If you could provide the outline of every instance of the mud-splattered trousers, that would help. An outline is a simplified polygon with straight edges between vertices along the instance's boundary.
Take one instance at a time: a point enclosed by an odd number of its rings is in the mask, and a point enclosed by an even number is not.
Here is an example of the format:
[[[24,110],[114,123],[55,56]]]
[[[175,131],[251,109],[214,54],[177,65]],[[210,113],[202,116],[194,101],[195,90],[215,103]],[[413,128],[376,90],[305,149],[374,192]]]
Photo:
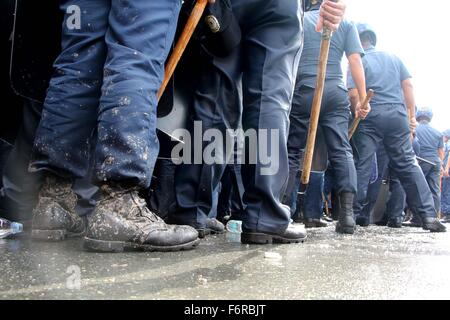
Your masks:
[[[289,226],[290,208],[281,204],[280,197],[288,176],[287,138],[289,122],[289,114],[302,42],[301,2],[294,0],[231,0],[232,7],[242,29],[242,42],[227,58],[212,58],[211,62],[204,65],[199,87],[196,92],[194,104],[196,120],[202,120],[204,130],[213,128],[224,132],[228,129],[236,129],[242,124],[244,130],[254,129],[268,132],[267,139],[262,135],[258,136],[260,143],[267,146],[273,165],[279,167],[272,172],[265,172],[261,169],[271,167],[262,163],[260,156],[252,165],[248,160],[242,167],[242,175],[245,187],[243,201],[246,207],[242,216],[244,229],[262,232],[282,232]],[[178,223],[186,224],[200,228],[204,227],[206,218],[211,209],[213,193],[221,179],[227,164],[217,164],[209,165],[205,163],[201,165],[185,165],[178,168],[176,179],[176,191],[179,209],[172,219]],[[253,144],[258,154],[262,153],[260,148]],[[270,133],[277,133],[276,137],[272,139]],[[269,144],[268,140],[273,140],[273,146]],[[275,150],[275,144],[279,146],[279,150]],[[242,83],[242,96],[240,89]]]
[[[143,187],[149,187],[159,147],[156,135],[156,120],[157,92],[163,79],[164,65],[173,40],[181,4],[181,0],[147,1],[113,0],[61,0],[60,7],[65,14],[62,35],[62,51],[54,65],[55,69],[45,102],[42,119],[37,132],[31,169],[35,171],[49,170],[65,177],[80,178],[87,174],[91,162],[93,165],[93,180],[98,184],[108,181]],[[91,153],[91,143],[95,143],[95,152]],[[96,131],[97,139],[92,139]]]

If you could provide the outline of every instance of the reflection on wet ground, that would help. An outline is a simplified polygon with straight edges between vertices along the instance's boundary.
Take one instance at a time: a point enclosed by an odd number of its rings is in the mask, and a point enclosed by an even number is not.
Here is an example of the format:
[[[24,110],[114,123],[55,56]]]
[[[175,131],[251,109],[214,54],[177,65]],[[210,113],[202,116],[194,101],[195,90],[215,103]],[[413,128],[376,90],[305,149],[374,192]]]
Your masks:
[[[302,245],[250,246],[237,243],[236,236],[230,234],[211,237],[201,243],[200,247],[193,251],[176,253],[140,253],[102,254],[83,251],[81,239],[74,239],[61,243],[33,243],[25,236],[11,240],[0,240],[0,299],[234,299],[450,299],[450,234],[431,234],[420,229],[408,229],[394,230],[378,227],[360,228],[354,236],[342,236],[334,233],[334,228],[330,228],[310,231],[308,241]]]

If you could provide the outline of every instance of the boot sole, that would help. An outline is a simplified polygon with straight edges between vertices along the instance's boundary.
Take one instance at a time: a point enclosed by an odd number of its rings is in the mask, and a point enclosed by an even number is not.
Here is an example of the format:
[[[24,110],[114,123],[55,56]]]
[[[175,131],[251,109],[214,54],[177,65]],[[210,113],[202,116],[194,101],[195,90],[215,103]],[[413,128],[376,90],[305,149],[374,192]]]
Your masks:
[[[34,240],[41,241],[54,242],[58,242],[66,240],[68,238],[73,238],[80,237],[84,236],[85,232],[79,233],[73,233],[66,230],[60,229],[62,230],[48,230],[34,229],[31,234],[31,238]]]
[[[256,233],[243,233],[241,236],[241,243],[244,244],[258,244],[262,245],[273,244],[294,244],[303,243],[306,241],[307,237],[306,235],[304,238],[298,239],[289,239],[277,236],[270,235],[266,234]]]
[[[108,241],[98,240],[92,239],[85,237],[83,246],[86,250],[91,251],[97,252],[116,253],[120,253],[126,251],[133,251],[156,252],[166,252],[185,251],[194,249],[200,243],[200,239],[197,239],[189,243],[184,244],[175,246],[163,246],[143,245],[135,243],[130,242]]]

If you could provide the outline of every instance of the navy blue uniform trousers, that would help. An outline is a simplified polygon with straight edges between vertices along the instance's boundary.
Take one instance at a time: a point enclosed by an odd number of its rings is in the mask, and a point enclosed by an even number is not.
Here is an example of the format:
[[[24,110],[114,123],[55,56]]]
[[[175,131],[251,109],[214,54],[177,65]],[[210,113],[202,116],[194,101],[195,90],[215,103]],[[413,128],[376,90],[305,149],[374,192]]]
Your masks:
[[[278,163],[278,170],[269,176],[261,174],[265,166],[258,157],[256,164],[242,164],[242,175],[245,186],[243,201],[246,207],[243,216],[243,229],[264,232],[273,232],[284,231],[290,223],[290,212],[288,207],[281,204],[280,199],[288,174],[287,140],[290,108],[302,43],[301,2],[296,0],[231,0],[232,8],[239,22],[242,32],[242,41],[227,58],[212,58],[209,63],[205,63],[199,87],[196,92],[194,101],[195,119],[202,121],[204,131],[213,128],[225,133],[226,129],[238,129],[241,123],[244,130],[252,129],[278,130],[279,134],[275,142],[279,147],[279,152],[271,158]],[[205,220],[211,209],[213,193],[220,181],[227,164],[217,164],[209,165],[204,163],[200,165],[183,165],[177,170],[176,183],[176,191],[179,210],[172,218],[174,222],[187,224],[200,228],[205,227]],[[228,160],[233,156],[227,155]]]
[[[356,166],[358,177],[358,190],[354,205],[354,211],[355,215],[360,215],[366,201],[371,171],[372,159],[380,143],[383,143],[389,160],[389,166],[393,173],[400,181],[406,194],[407,204],[412,211],[422,217],[436,217],[433,199],[423,173],[416,160],[410,137],[410,132],[407,111],[404,105],[378,105],[373,107],[372,111],[366,119],[360,123],[358,130],[353,139],[357,154]]]
[[[350,112],[350,104],[347,91],[339,87],[340,81],[326,81],[319,122],[324,134],[329,156],[329,160],[334,170],[335,182],[335,188],[339,194],[345,192],[352,193],[356,193],[357,179],[352,150],[348,137],[348,127]],[[286,192],[287,198],[285,203],[292,206],[296,201],[296,193],[298,189],[300,177],[298,173],[302,168],[299,169],[302,153],[306,146],[312,103],[314,95],[314,88],[307,86],[298,84],[295,91],[290,119],[291,123],[288,143],[290,179]],[[321,194],[316,196],[321,198]]]
[[[390,194],[386,206],[385,217],[388,219],[393,219],[402,217],[406,204],[406,196],[402,186],[399,180],[395,175],[394,171],[389,166],[389,159],[384,148],[383,144],[379,144],[377,152],[378,178],[374,183],[369,184],[367,193],[367,197],[363,208],[356,217],[363,223],[373,223],[370,219],[370,215],[378,199],[381,187],[384,180],[389,180],[389,188]],[[373,222],[379,222],[378,220]]]
[[[288,187],[290,194],[286,194],[283,203],[289,206],[291,210],[291,216],[294,220],[300,217],[300,215],[305,219],[321,219],[323,215],[323,204],[324,206],[323,196],[325,184],[325,172],[311,172],[309,184],[304,197],[298,197],[298,193],[300,188],[301,173],[299,170],[298,176],[294,181],[295,185],[293,188]]]
[[[450,216],[450,178],[443,178],[442,185],[441,207],[441,211],[444,216]]]
[[[434,165],[419,161],[419,163],[427,182],[432,194],[435,208],[436,212],[440,213],[441,209],[441,190],[440,181],[441,163]]]
[[[163,79],[164,65],[173,40],[181,4],[181,0],[147,1],[109,0],[61,0],[60,6],[65,15],[62,34],[62,51],[54,64],[55,70],[46,98],[41,122],[37,132],[31,169],[35,171],[47,170],[66,177],[82,178],[88,174],[89,163],[93,163],[93,179],[97,184],[109,181],[143,187],[149,187],[159,147],[156,135],[156,122],[157,92]],[[95,143],[95,153],[91,154],[91,143]],[[98,138],[92,139],[96,131]]]

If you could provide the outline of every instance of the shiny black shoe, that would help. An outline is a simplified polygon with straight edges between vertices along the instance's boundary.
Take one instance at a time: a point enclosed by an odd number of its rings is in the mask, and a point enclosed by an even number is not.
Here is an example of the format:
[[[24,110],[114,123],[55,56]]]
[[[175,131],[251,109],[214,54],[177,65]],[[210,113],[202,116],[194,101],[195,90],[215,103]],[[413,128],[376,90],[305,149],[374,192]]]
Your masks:
[[[387,225],[389,228],[398,229],[402,228],[403,226],[403,219],[402,217],[399,217],[395,218],[390,218],[388,221]]]
[[[305,224],[305,228],[309,229],[314,228],[324,228],[328,227],[328,223],[324,220],[320,219],[313,219],[307,218],[309,219],[305,219],[304,224]]]
[[[354,234],[356,228],[356,224],[354,218],[353,211],[353,207],[354,193],[343,193],[339,195],[340,206],[339,207],[339,217],[338,222],[336,226],[336,232],[342,234]]]
[[[33,216],[31,236],[33,240],[50,241],[62,241],[69,237],[80,237],[84,235],[86,227],[85,221],[74,211],[77,203],[77,197],[72,188],[72,181],[68,179],[64,179],[51,174],[46,174],[43,185],[39,194],[38,204],[33,211]]]
[[[262,245],[271,244],[283,244],[302,243],[306,240],[307,236],[306,230],[302,226],[289,225],[287,229],[282,233],[265,233],[254,231],[244,230],[241,236],[241,243],[246,244],[258,244]]]
[[[446,232],[446,226],[441,223],[438,219],[434,218],[422,218],[422,228],[433,233],[442,233]]]

